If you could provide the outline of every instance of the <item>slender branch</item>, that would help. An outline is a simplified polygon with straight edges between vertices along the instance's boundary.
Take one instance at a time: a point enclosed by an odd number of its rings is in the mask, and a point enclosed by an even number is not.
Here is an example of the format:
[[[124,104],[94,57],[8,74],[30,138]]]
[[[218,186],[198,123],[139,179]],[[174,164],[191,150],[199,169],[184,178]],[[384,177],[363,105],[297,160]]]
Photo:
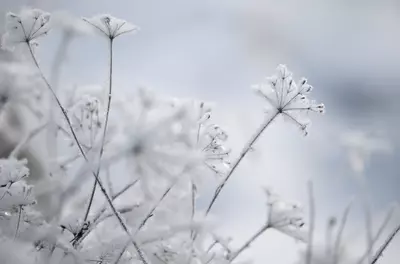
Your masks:
[[[215,202],[223,188],[226,184],[229,179],[240,163],[247,154],[252,148],[254,144],[261,135],[265,130],[280,113],[281,112],[277,111],[261,125],[257,132],[253,135],[248,144],[245,146],[237,160],[234,162],[230,170],[222,182],[218,187],[216,190],[214,195],[207,209],[206,214],[207,215],[208,215],[212,208]]]
[[[259,237],[270,227],[267,223],[266,225],[263,225],[251,238],[247,241],[234,253],[232,255],[229,260],[229,262],[232,262],[234,260],[247,248]]]
[[[132,235],[127,226],[124,220],[115,207],[111,199],[107,193],[97,174],[91,169],[91,171],[96,180],[96,181],[100,188],[114,214],[118,220],[119,223],[124,231],[129,237],[130,242],[133,244],[139,256],[142,263],[147,264],[147,262],[142,252],[137,244],[134,240]],[[35,57],[29,42],[27,42],[28,47],[33,60],[40,73],[41,77],[52,94],[63,114],[68,124],[69,128],[78,147],[83,157],[88,164],[90,163],[81,145],[73,128],[67,113],[54,91],[41,70]]]
[[[135,233],[135,235],[142,229],[147,222],[153,215],[154,212],[167,195],[172,189],[176,182],[175,180],[174,182],[170,184],[170,185],[164,192],[159,199],[153,206],[149,212],[147,213],[145,217],[141,222],[138,228]]]
[[[344,229],[346,225],[347,220],[351,207],[353,203],[353,200],[351,200],[349,204],[346,207],[343,213],[339,227],[338,231],[337,232],[334,244],[333,253],[333,264],[337,264],[339,260],[339,253],[341,241],[343,234]]]
[[[313,238],[315,226],[315,201],[313,187],[313,183],[310,181],[308,185],[309,205],[309,226],[308,239],[306,255],[305,262],[306,264],[310,264],[312,263],[313,243]]]
[[[113,40],[114,39],[110,38],[109,47],[110,60],[109,65],[109,87],[107,101],[108,99],[106,113],[105,117],[105,121],[103,129],[103,134],[101,144],[99,159],[99,162],[96,174],[98,178],[99,177],[101,165],[101,160],[104,152],[104,148],[106,135],[108,124],[110,108],[111,108],[112,88],[112,84],[113,62]],[[91,208],[96,190],[97,185],[97,181],[95,179],[92,190],[87,209],[85,213],[84,221],[85,223],[87,219]]]
[[[105,212],[107,209],[107,205],[106,203],[103,207],[97,214],[90,222],[89,224],[89,228],[85,231],[81,237],[76,243],[77,246],[89,235],[92,230],[93,231],[100,221],[101,217]],[[121,190],[116,194],[112,196],[112,201],[113,201],[123,194],[137,183],[140,180],[136,180],[131,183],[127,185]]]
[[[385,219],[384,219],[379,228],[373,239],[372,247],[373,246],[374,246],[382,234],[384,230],[388,224],[394,212],[395,207],[392,207],[388,212],[386,215]],[[357,263],[358,264],[362,264],[367,257],[368,257],[369,253],[370,252],[374,249],[372,248],[368,248],[365,253],[360,259]]]
[[[20,205],[19,208],[17,223],[16,228],[14,239],[16,239],[18,235],[18,233],[20,226],[21,221],[22,209],[22,205]]]
[[[383,244],[378,250],[374,256],[372,257],[371,264],[375,264],[379,259],[382,255],[385,249],[386,249],[397,234],[398,233],[400,232],[400,223],[392,232],[388,237]]]
[[[195,220],[194,219],[196,208],[196,195],[197,189],[196,191],[196,186],[192,180],[191,185],[191,197],[192,201],[191,207],[192,205],[191,217],[191,221]],[[195,234],[194,230],[192,230],[190,235],[193,241],[194,236],[195,238]]]

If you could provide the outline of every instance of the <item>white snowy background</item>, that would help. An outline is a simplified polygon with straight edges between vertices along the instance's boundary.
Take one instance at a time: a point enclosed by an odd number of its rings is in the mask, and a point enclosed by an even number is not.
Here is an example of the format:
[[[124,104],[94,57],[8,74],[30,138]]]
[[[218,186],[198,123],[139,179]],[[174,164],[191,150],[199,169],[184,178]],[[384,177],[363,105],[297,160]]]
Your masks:
[[[294,72],[295,78],[306,76],[315,89],[313,96],[327,105],[326,116],[315,116],[309,137],[303,138],[292,125],[277,121],[265,134],[228,184],[213,211],[223,223],[221,231],[232,234],[239,243],[251,235],[265,219],[265,199],[261,186],[271,186],[284,197],[306,203],[306,181],[312,178],[316,189],[318,228],[323,232],[327,218],[332,215],[340,216],[351,197],[361,193],[348,159],[349,153],[341,140],[353,131],[361,131],[354,137],[362,141],[364,134],[382,139],[376,143],[361,142],[362,146],[373,151],[385,147],[385,151],[372,153],[365,170],[375,223],[379,224],[389,204],[394,201],[400,202],[400,166],[397,161],[400,156],[398,134],[400,130],[398,113],[400,58],[400,2],[393,0],[221,0],[217,1],[169,0],[46,0],[40,1],[0,0],[0,15],[8,11],[18,11],[19,6],[28,4],[51,12],[63,10],[79,17],[107,13],[123,18],[139,26],[142,30],[137,34],[126,36],[115,44],[115,90],[128,91],[143,85],[165,94],[196,98],[217,103],[215,114],[219,124],[229,132],[230,143],[235,155],[261,122],[263,102],[251,93],[251,85],[262,82],[264,77],[272,74],[277,64],[284,63]],[[64,85],[105,83],[107,66],[106,46],[98,43],[98,38],[84,36],[72,44],[62,79]],[[292,263],[297,259],[296,242],[272,230],[270,235],[259,240],[243,256],[253,258],[256,264],[271,261],[282,263]],[[351,254],[356,254],[365,247],[365,232],[361,201],[357,200],[344,236]],[[56,48],[60,40],[59,35],[55,34],[43,41],[39,53],[43,67],[48,71]],[[400,256],[400,238],[398,236],[379,263],[396,263]],[[400,213],[397,213],[390,228],[400,221]]]

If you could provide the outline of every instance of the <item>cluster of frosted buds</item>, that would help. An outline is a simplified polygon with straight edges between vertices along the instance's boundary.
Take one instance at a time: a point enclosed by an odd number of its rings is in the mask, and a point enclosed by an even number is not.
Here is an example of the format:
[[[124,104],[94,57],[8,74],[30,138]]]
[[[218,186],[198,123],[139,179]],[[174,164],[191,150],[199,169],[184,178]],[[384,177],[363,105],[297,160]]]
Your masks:
[[[31,45],[37,45],[36,40],[40,37],[47,34],[50,28],[49,25],[50,18],[50,14],[38,9],[23,9],[19,14],[15,14],[10,12],[6,14],[6,32],[3,38],[3,46],[9,48],[14,48],[16,44],[27,43]]]
[[[284,201],[270,190],[266,189],[268,213],[267,225],[271,228],[275,229],[298,240],[305,240],[302,228],[305,225],[304,220],[303,211],[300,205],[295,203],[291,203]]]
[[[72,108],[70,111],[71,115],[71,121],[75,131],[77,133],[80,143],[84,146],[88,147],[92,147],[99,133],[102,126],[102,118],[100,117],[101,105],[100,100],[96,97],[89,95],[84,95]]]
[[[312,86],[308,84],[306,79],[302,78],[297,84],[293,81],[292,74],[285,65],[279,65],[277,68],[277,74],[271,77],[267,78],[267,84],[257,85],[254,87],[258,95],[264,98],[269,104],[269,108],[273,109],[274,113],[283,115],[284,118],[295,123],[307,135],[306,129],[308,124],[308,119],[304,120],[305,114],[311,111],[311,112],[324,113],[326,107],[322,104],[317,104],[314,100],[309,100],[307,96],[312,90]]]
[[[209,169],[218,175],[224,174],[229,168],[229,159],[230,150],[225,147],[224,144],[228,137],[225,131],[215,124],[210,123],[211,115],[211,108],[207,103],[190,100],[182,100],[175,103],[177,105],[185,107],[187,116],[184,129],[188,131],[187,136],[191,138],[187,139],[195,147],[196,151],[200,154],[200,158],[203,164]]]
[[[197,145],[201,150],[205,165],[217,174],[224,174],[229,168],[230,163],[229,158],[230,150],[226,148],[223,144],[227,140],[228,136],[225,131],[221,129],[218,125],[212,124],[207,124],[211,116],[211,109],[204,107],[204,103],[200,103],[200,115],[198,123]]]
[[[108,38],[112,40],[119,36],[123,34],[129,33],[138,30],[138,27],[127,22],[127,21],[113,17],[109,15],[104,14],[102,15],[95,16],[91,18],[83,18],[84,22],[85,21],[97,29]]]

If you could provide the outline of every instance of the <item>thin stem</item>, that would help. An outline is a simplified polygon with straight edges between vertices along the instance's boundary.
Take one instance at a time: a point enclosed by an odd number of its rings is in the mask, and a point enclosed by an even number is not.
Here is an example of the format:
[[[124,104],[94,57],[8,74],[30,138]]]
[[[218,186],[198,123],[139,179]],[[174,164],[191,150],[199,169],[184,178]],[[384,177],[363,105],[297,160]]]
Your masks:
[[[192,203],[191,205],[192,207],[191,218],[192,223],[195,215],[196,207],[196,186],[192,180],[191,185],[191,194]],[[194,234],[195,234],[194,230],[192,230],[190,235],[192,239],[194,238]]]
[[[147,222],[152,216],[154,212],[167,195],[172,189],[176,182],[175,180],[164,192],[157,202],[155,203],[151,209],[147,214],[140,224],[138,228],[135,233],[135,235],[142,229]]]
[[[247,248],[259,237],[270,227],[267,223],[266,225],[262,226],[251,238],[247,241],[230,257],[229,262],[231,262],[234,260]]]
[[[105,212],[107,209],[107,203],[97,214],[90,222],[89,227],[84,233],[80,239],[76,243],[77,247],[83,241],[98,224],[100,221],[101,217]],[[121,190],[119,192],[112,196],[112,201],[113,201],[123,194],[137,183],[140,180],[136,180],[131,183],[127,185]]]
[[[313,187],[313,183],[310,181],[308,185],[309,205],[309,226],[308,239],[306,255],[305,262],[306,264],[310,264],[312,263],[313,243],[313,238],[315,226],[315,201]]]
[[[129,236],[129,240],[134,246],[139,256],[142,263],[147,264],[147,263],[142,252],[137,244],[134,240],[132,235],[127,226],[124,220],[115,207],[111,199],[107,193],[97,174],[91,169],[92,174],[95,178],[97,183],[99,186],[101,191],[105,197],[109,205],[125,233]],[[41,77],[52,94],[63,114],[68,124],[69,128],[78,147],[82,155],[86,162],[90,164],[90,163],[86,155],[81,146],[66,111],[49,83],[42,72],[34,55],[31,47],[28,41],[27,43],[28,47],[33,60],[40,73]]]
[[[370,263],[373,264],[375,264],[379,259],[382,255],[384,251],[388,246],[397,234],[398,233],[400,232],[400,224],[399,224],[388,237],[383,244],[378,250],[374,256],[373,257]]]
[[[17,223],[16,228],[14,239],[16,239],[17,238],[20,225],[22,212],[22,205],[20,205],[19,208]]]
[[[350,200],[352,201],[348,204],[343,213],[337,234],[335,239],[333,251],[333,264],[337,264],[339,260],[339,253],[341,241],[343,234],[344,229],[346,225],[347,220],[352,204],[353,200]]]
[[[222,182],[218,187],[216,190],[214,195],[207,209],[206,214],[207,215],[208,215],[212,208],[215,202],[223,188],[226,184],[229,179],[240,163],[247,154],[251,149],[253,145],[265,130],[280,113],[280,112],[276,111],[270,118],[266,119],[264,123],[262,124],[258,130],[252,137],[247,145],[245,146],[237,160],[234,162],[230,170]]]
[[[388,224],[394,212],[395,207],[392,207],[388,212],[385,218],[381,224],[378,230],[373,239],[373,242],[372,247],[376,243],[382,234],[384,230]],[[358,264],[362,264],[367,257],[369,253],[370,252],[374,249],[372,248],[368,248],[365,253],[360,259],[357,263]]]
[[[113,62],[113,40],[114,39],[110,38],[109,47],[110,60],[109,65],[109,82],[108,99],[104,125],[103,129],[103,133],[100,151],[99,159],[99,163],[96,174],[98,178],[99,177],[101,165],[101,160],[104,152],[104,148],[106,135],[108,124],[110,108],[111,108],[112,88],[112,84]],[[97,185],[97,181],[95,179],[93,186],[87,209],[85,213],[84,221],[85,223],[87,219],[91,208],[96,190]]]

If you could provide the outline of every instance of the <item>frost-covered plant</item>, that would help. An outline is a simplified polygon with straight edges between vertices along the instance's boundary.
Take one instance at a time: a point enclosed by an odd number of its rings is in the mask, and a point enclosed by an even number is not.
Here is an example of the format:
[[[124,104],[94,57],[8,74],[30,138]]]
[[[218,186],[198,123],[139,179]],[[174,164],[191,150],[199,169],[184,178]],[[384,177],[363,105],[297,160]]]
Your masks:
[[[269,108],[265,120],[242,150],[238,158],[232,159],[230,149],[226,147],[227,133],[212,120],[212,109],[207,102],[161,96],[147,89],[138,89],[132,96],[124,95],[119,98],[113,85],[113,43],[118,36],[138,30],[136,26],[107,14],[81,20],[105,37],[109,45],[109,70],[107,87],[94,86],[89,89],[78,85],[64,97],[59,92],[62,87],[59,81],[60,64],[68,46],[62,44],[49,79],[43,72],[32,47],[38,47],[38,40],[52,29],[50,13],[35,9],[23,9],[19,14],[7,13],[7,31],[3,38],[3,48],[23,47],[29,51],[24,63],[28,70],[15,73],[18,81],[25,81],[26,75],[31,75],[47,88],[50,101],[43,112],[46,126],[49,169],[51,176],[29,185],[29,171],[26,166],[29,161],[16,159],[15,150],[6,158],[0,160],[0,259],[6,263],[45,263],[64,264],[83,263],[112,264],[133,263],[152,264],[181,263],[235,263],[244,250],[269,229],[274,229],[297,240],[308,243],[304,231],[305,222],[302,207],[296,203],[287,202],[266,188],[267,201],[265,222],[257,232],[239,248],[232,248],[228,238],[221,237],[207,221],[207,217],[222,189],[243,159],[269,125],[279,116],[295,123],[305,132],[306,126],[304,118],[308,112],[324,113],[324,106],[308,99],[311,87],[304,78],[295,84],[289,71],[284,65],[278,66],[277,74],[268,79],[268,84],[255,87],[257,93],[267,100]],[[34,93],[34,89],[13,90],[18,83],[13,82],[0,85],[0,112],[4,104],[25,104],[25,96]],[[63,29],[65,40],[71,41],[72,37],[86,31],[71,18],[63,21],[62,16],[57,16],[55,29]],[[197,198],[211,186],[217,188],[204,214]],[[29,143],[29,139],[42,131],[35,129],[16,149],[20,149]],[[3,250],[17,246],[27,258],[22,258],[17,251]],[[13,67],[3,67],[0,74],[5,74]],[[87,181],[93,177],[93,183]]]

